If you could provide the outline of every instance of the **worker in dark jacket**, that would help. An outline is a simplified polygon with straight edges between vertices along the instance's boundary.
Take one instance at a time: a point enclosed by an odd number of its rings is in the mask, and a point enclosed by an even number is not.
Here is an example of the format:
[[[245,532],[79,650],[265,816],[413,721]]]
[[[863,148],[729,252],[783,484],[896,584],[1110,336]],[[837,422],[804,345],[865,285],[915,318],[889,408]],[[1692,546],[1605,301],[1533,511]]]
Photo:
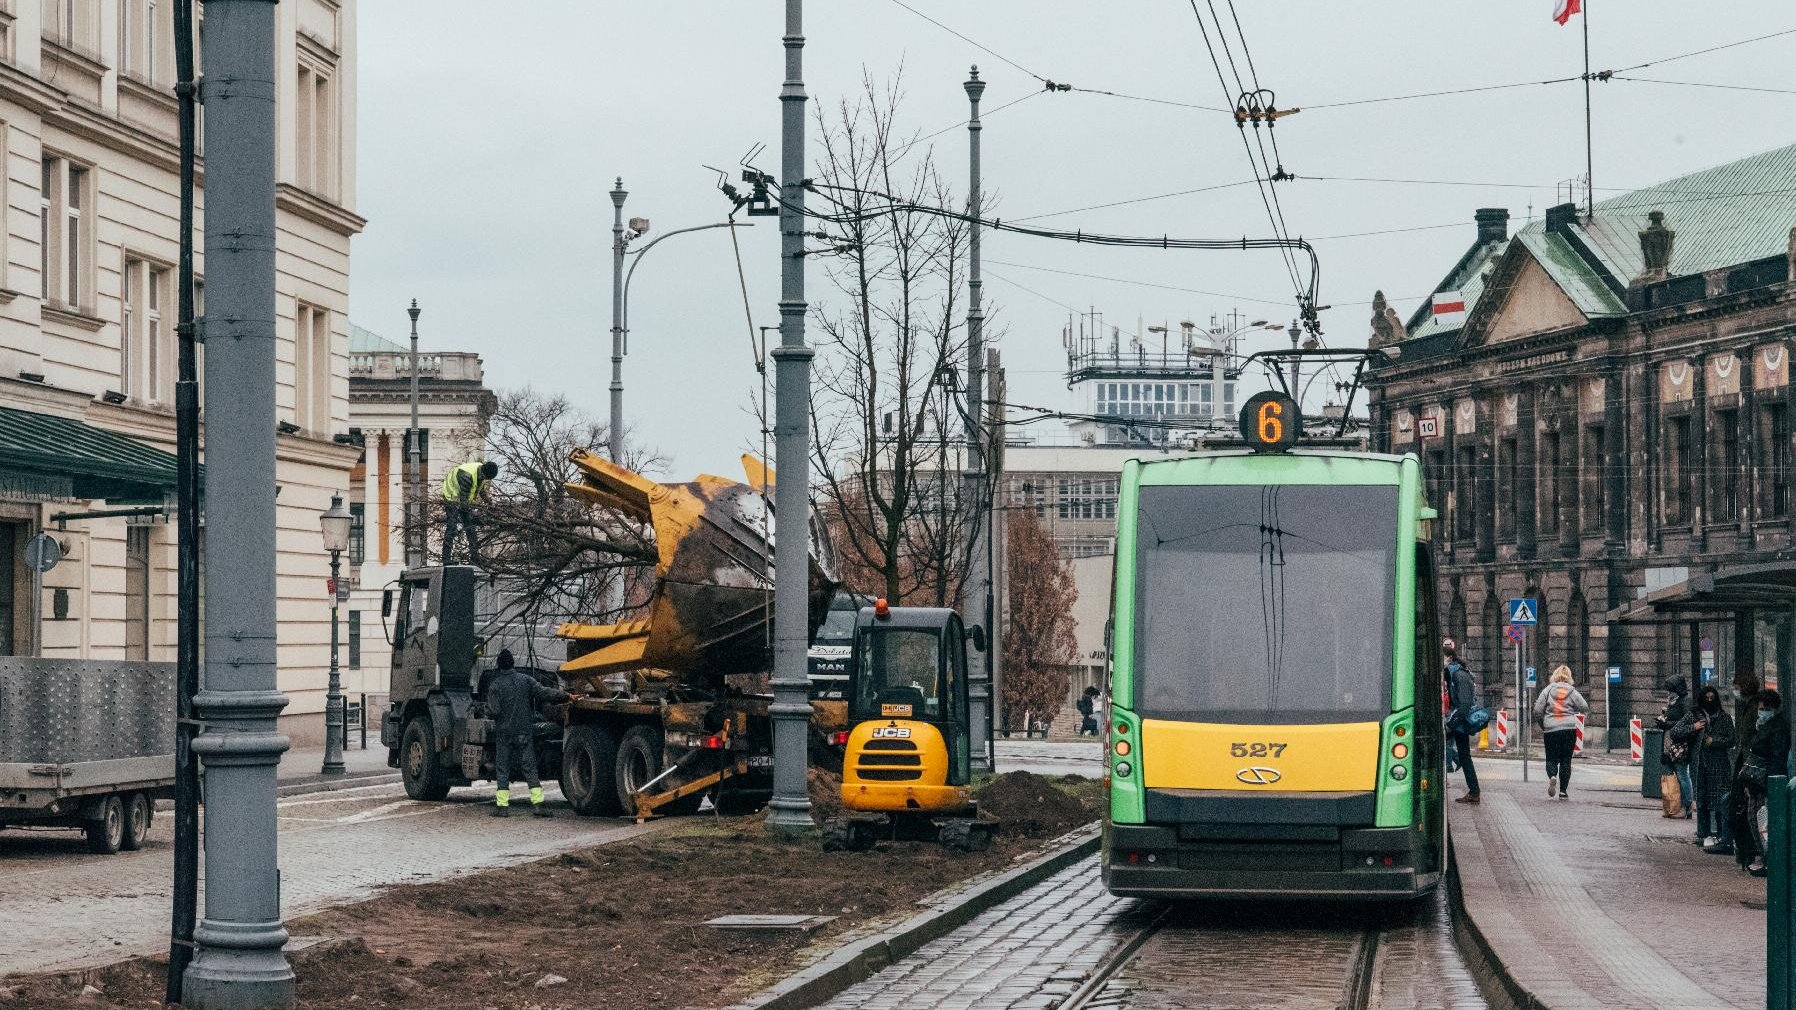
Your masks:
[[[532,813],[536,816],[551,816],[543,806],[543,792],[538,775],[533,735],[536,707],[543,702],[567,702],[570,697],[567,693],[543,686],[527,673],[515,668],[513,655],[504,649],[497,657],[497,669],[482,685],[483,702],[495,722],[496,777],[497,791],[493,816],[509,816],[510,780],[514,767],[522,773],[529,785]]]
[[[1705,684],[1698,694],[1696,703],[1671,732],[1672,739],[1689,749],[1695,788],[1697,830],[1705,851],[1718,854],[1733,854],[1732,842],[1724,844],[1722,834],[1727,831],[1724,801],[1731,785],[1732,771],[1730,751],[1735,742],[1735,725],[1722,704],[1717,687]]]
[[[476,525],[473,506],[486,484],[498,476],[499,468],[495,462],[469,462],[453,467],[445,474],[442,484],[442,496],[445,509],[446,523],[441,554],[443,564],[451,564],[454,542],[459,529],[465,541],[469,564],[477,565],[481,564],[476,536]]]
[[[1743,757],[1734,787],[1736,794],[1744,798],[1743,826],[1735,831],[1737,858],[1745,855],[1747,869],[1753,876],[1765,876],[1764,847],[1759,828],[1759,814],[1766,802],[1770,777],[1783,774],[1787,769],[1791,744],[1791,729],[1778,691],[1766,688],[1757,694],[1753,711],[1755,730],[1750,742],[1743,747]]]
[[[1455,645],[1449,644],[1443,650],[1444,666],[1449,712],[1446,718],[1446,729],[1457,752],[1458,760],[1465,777],[1467,793],[1454,802],[1477,804],[1481,802],[1480,789],[1471,754],[1470,731],[1466,718],[1478,704],[1475,682],[1471,673],[1458,658]]]

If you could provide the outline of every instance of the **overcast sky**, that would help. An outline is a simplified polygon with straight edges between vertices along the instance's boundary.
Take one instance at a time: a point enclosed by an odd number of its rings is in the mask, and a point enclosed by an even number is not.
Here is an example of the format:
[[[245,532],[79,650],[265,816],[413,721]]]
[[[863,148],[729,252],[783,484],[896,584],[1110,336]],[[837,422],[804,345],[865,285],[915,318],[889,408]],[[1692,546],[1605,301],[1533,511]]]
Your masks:
[[[728,208],[705,164],[731,168],[753,145],[767,144],[761,166],[778,170],[783,0],[521,0],[503,5],[462,0],[364,0],[359,6],[358,207],[370,224],[352,247],[352,318],[366,328],[403,340],[409,299],[419,299],[424,347],[481,353],[490,385],[564,391],[599,417],[608,410],[612,180],[624,176],[628,215],[649,217],[655,234],[722,219]],[[1332,344],[1364,343],[1373,291],[1382,288],[1406,317],[1472,241],[1474,208],[1508,207],[1515,226],[1555,202],[1555,185],[1585,170],[1583,86],[1576,82],[1322,108],[1326,104],[1573,76],[1583,71],[1580,23],[1553,24],[1554,0],[1410,3],[1364,0],[1235,0],[1258,77],[1284,107],[1304,107],[1276,128],[1285,169],[1301,177],[1277,188],[1289,230],[1317,241],[1325,333]],[[1234,182],[1246,185],[1053,217],[1041,223],[1097,231],[1201,237],[1267,236],[1271,228],[1235,125],[1227,115],[1085,92],[1045,93],[1032,74],[1084,88],[1216,107],[1226,102],[1188,0],[904,0],[1024,69],[981,51],[891,0],[811,0],[806,10],[805,84],[814,106],[852,97],[862,73],[905,76],[904,123],[925,134],[965,120],[964,78],[974,62],[985,80],[984,184],[999,216],[1015,218]],[[1278,254],[1108,249],[990,234],[984,243],[987,285],[1015,403],[1067,406],[1060,335],[1071,307],[1094,307],[1122,329],[1225,315],[1290,320],[1292,289]],[[672,478],[705,471],[731,475],[752,423],[746,411],[756,381],[729,238],[720,230],[673,237],[646,257],[633,285],[625,412],[632,428],[669,457]],[[1594,86],[1595,183],[1601,196],[1796,141],[1796,95],[1618,80]],[[1677,0],[1589,0],[1593,69],[1621,68],[1796,27],[1790,0],[1737,0],[1721,6]],[[1639,78],[1790,90],[1796,33],[1634,71]],[[759,218],[741,237],[754,324],[777,324],[778,264],[774,219]],[[957,128],[931,142],[943,170],[964,193],[966,132]]]

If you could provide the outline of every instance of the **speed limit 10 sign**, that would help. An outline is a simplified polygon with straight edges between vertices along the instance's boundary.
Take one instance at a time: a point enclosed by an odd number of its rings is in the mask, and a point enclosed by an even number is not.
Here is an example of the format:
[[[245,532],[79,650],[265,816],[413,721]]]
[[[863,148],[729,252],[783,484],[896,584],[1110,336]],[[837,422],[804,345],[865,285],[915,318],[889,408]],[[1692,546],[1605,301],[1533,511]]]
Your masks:
[[[1240,413],[1240,429],[1243,439],[1251,450],[1257,453],[1277,453],[1287,451],[1296,444],[1301,434],[1302,422],[1301,414],[1295,401],[1285,393],[1268,390],[1256,394],[1245,403]]]

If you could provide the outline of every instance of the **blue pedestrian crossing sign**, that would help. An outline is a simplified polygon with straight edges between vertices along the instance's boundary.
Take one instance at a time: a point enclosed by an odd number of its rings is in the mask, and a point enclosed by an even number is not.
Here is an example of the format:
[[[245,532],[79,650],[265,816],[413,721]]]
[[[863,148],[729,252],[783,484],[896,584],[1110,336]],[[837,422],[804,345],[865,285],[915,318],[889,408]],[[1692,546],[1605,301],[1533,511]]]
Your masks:
[[[1508,623],[1512,625],[1530,626],[1538,624],[1538,608],[1537,601],[1533,598],[1513,598],[1508,601]]]

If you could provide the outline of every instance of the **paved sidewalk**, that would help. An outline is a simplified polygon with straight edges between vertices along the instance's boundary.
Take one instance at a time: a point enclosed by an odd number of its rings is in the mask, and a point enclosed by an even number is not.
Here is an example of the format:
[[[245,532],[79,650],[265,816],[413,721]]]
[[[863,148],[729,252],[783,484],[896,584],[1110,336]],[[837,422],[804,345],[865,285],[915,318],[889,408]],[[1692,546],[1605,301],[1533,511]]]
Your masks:
[[[1520,762],[1478,761],[1484,802],[1478,806],[1451,804],[1452,835],[1466,911],[1504,969],[1547,1010],[1571,1010],[1724,1007],[1757,1010],[1764,1005],[1765,883],[1739,871],[1731,857],[1704,854],[1694,843],[1692,821],[1662,819],[1657,802],[1640,797],[1638,768],[1575,767],[1570,802],[1547,799],[1543,769],[1534,765],[1531,783],[1520,782]],[[1452,796],[1462,793],[1461,776],[1453,775]]]

